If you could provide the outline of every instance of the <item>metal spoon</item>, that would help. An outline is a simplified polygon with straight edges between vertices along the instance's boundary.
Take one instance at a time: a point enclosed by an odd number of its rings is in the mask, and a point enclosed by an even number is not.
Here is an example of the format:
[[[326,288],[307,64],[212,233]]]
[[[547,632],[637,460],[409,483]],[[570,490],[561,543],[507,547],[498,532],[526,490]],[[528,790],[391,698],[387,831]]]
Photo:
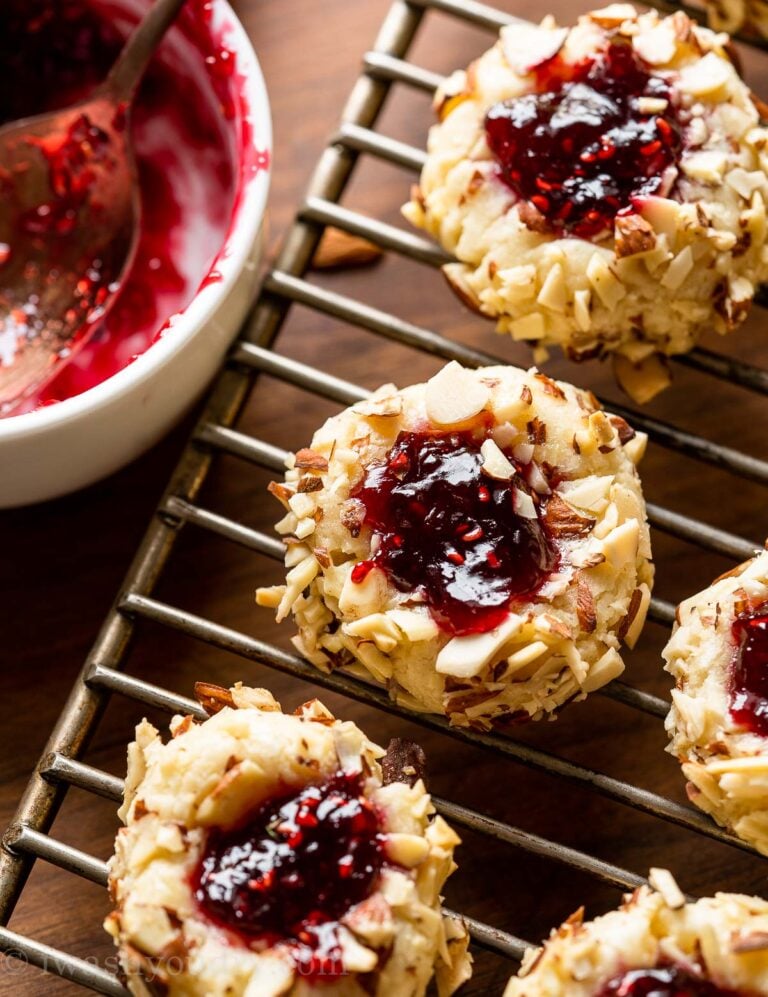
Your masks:
[[[128,120],[132,99],[153,53],[186,0],[156,0],[126,44],[104,83],[88,98],[66,109],[20,120],[0,128],[0,417],[12,414],[18,405],[54,377],[91,335],[113,301],[136,248],[140,201]]]

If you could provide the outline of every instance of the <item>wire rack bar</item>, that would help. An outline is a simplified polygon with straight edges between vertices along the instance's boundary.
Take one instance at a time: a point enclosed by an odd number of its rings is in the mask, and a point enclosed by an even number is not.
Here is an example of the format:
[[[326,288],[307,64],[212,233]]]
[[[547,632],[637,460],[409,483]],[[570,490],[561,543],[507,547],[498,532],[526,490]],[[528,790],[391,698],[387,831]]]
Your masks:
[[[206,529],[241,545],[278,560],[284,558],[285,546],[277,539],[227,518],[217,513],[199,507],[179,498],[170,497],[163,507],[167,515]]]
[[[490,837],[589,874],[610,885],[623,889],[633,889],[646,882],[644,878],[572,848],[565,847],[539,836],[512,826],[489,816],[440,798],[432,797],[438,811],[455,825]],[[102,885],[106,882],[106,864],[24,826],[11,827],[6,835],[5,844],[9,848],[27,852]],[[46,778],[55,778],[87,790],[114,802],[123,801],[124,781],[85,764],[55,753],[46,760],[45,771]]]
[[[114,975],[91,962],[69,955],[57,949],[26,937],[0,925],[0,950],[10,957],[32,966],[110,997],[131,997],[130,993]]]
[[[521,961],[527,949],[532,947],[530,943],[464,914],[460,914],[448,908],[444,908],[444,913],[462,918],[473,941],[481,947],[507,958],[511,961],[517,963]]]
[[[571,848],[547,840],[537,835],[526,832],[447,800],[433,796],[433,801],[438,811],[454,825],[473,832],[487,835],[541,857],[545,857],[591,875],[598,880],[618,888],[632,890],[648,882],[645,878]]]
[[[367,397],[370,392],[338,378],[331,378],[313,368],[270,351],[248,344],[242,344],[234,351],[234,359],[307,390],[345,405],[353,404]],[[647,509],[649,522],[668,533],[716,553],[742,560],[752,557],[760,545],[707,525],[649,502]],[[242,455],[247,449],[249,457],[275,470],[282,468],[287,453],[268,447],[260,458],[258,449],[244,443],[237,448]],[[228,433],[227,438],[231,440],[232,433]]]
[[[265,288],[271,294],[279,295],[379,334],[391,340],[449,360],[456,360],[466,366],[475,367],[507,363],[504,359],[448,340],[437,334],[343,295],[320,288],[303,279],[273,270],[265,280]],[[722,445],[612,401],[607,403],[610,410],[628,421],[637,429],[644,431],[657,444],[761,484],[768,484],[768,463],[730,447]]]
[[[44,778],[66,783],[71,786],[86,790],[96,795],[115,802],[122,800],[124,780],[106,773],[96,768],[58,752],[53,752],[41,761],[40,772]]]
[[[106,886],[108,877],[106,863],[96,859],[84,852],[54,839],[26,825],[14,825],[4,834],[3,844],[8,850],[28,854],[48,862],[68,872],[74,873],[85,879],[102,887]]]
[[[204,720],[207,715],[202,707],[195,701],[106,666],[96,664],[90,668],[86,678],[86,684],[93,688],[120,694],[152,708],[156,708],[168,713],[190,714],[198,720]]]
[[[321,673],[302,659],[270,644],[152,598],[129,594],[121,601],[121,608],[127,614],[139,616],[179,631],[191,637],[331,690],[469,744],[502,754],[524,764],[589,788],[615,801],[751,853],[752,849],[743,842],[717,827],[701,812],[666,799],[658,794],[626,784],[617,779],[575,764],[536,748],[497,734],[479,732],[451,726],[445,718],[417,712],[390,700],[384,690],[338,671],[329,674]]]
[[[393,57],[384,52],[369,52],[364,55],[362,63],[364,71],[369,75],[392,82],[401,83],[422,91],[432,96],[434,92],[444,81],[445,77],[439,74],[407,61]],[[423,152],[418,150],[423,157]]]

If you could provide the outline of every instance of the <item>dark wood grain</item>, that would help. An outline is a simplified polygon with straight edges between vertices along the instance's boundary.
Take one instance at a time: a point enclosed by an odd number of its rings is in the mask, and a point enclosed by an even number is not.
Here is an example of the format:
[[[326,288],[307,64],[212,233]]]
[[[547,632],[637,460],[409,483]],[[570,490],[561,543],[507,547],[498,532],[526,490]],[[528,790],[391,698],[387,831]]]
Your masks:
[[[0,825],[8,820],[183,445],[188,423],[133,466],[85,492],[41,506],[0,516],[0,650],[4,681],[0,750]],[[651,863],[669,863],[688,892],[765,888],[764,864],[566,785],[332,697],[324,697],[335,710],[363,723],[380,743],[396,735],[420,740],[427,752],[433,791],[643,873]],[[287,225],[325,138],[332,132],[364,49],[370,44],[387,7],[386,0],[240,0],[237,6],[258,50],[271,92],[276,139],[270,215],[273,246]],[[591,915],[617,903],[618,894],[558,866],[466,834],[458,872],[447,891],[450,905],[535,940],[584,901]],[[524,740],[682,801],[682,781],[674,761],[665,755],[662,725],[596,697],[566,711],[561,720],[520,731]],[[222,623],[287,645],[289,633],[252,605],[255,586],[279,580],[276,564],[188,527],[160,587],[160,596]],[[459,308],[436,273],[389,258],[371,269],[314,278],[409,319],[525,364],[523,349],[493,337],[492,328]],[[648,498],[760,542],[768,530],[765,490],[653,446],[644,466]],[[304,310],[294,311],[279,342],[279,350],[371,388],[388,379],[404,384],[432,374],[438,363]],[[108,909],[103,891],[39,863],[12,921],[13,928],[107,966],[112,950],[99,925]],[[289,708],[311,695],[312,689],[149,625],[141,628],[130,665],[132,672],[189,694],[196,678],[225,684],[238,679],[269,685]],[[654,415],[766,458],[766,400],[681,370],[672,389],[649,407]],[[300,447],[333,407],[266,379],[246,409],[242,427],[282,447]],[[231,458],[221,460],[203,495],[205,505],[256,527],[269,528],[277,512],[265,493],[266,474]],[[657,533],[658,595],[675,600],[700,587],[729,565],[723,560]],[[113,806],[73,790],[54,829],[56,836],[106,859],[116,826]],[[465,63],[487,45],[488,36],[435,15],[424,27],[412,55],[426,66],[443,72]],[[394,222],[411,178],[392,168],[365,163],[350,187],[345,202]],[[87,758],[90,763],[122,775],[126,742],[139,715],[132,703],[113,701]],[[397,91],[382,120],[384,130],[421,145],[431,116],[425,97]],[[629,680],[660,695],[669,689],[658,658],[666,632],[650,624],[629,666]],[[0,958],[0,993],[36,997],[74,993],[76,988],[30,969],[17,969]],[[735,354],[768,366],[764,312],[727,346]],[[493,957],[480,956],[469,994],[499,994],[509,968]],[[574,368],[557,359],[547,370],[618,398],[604,367]],[[747,58],[747,73],[755,90],[768,90],[757,59]],[[513,9],[531,17],[545,13],[531,0]],[[572,5],[559,0],[554,12],[573,17]]]

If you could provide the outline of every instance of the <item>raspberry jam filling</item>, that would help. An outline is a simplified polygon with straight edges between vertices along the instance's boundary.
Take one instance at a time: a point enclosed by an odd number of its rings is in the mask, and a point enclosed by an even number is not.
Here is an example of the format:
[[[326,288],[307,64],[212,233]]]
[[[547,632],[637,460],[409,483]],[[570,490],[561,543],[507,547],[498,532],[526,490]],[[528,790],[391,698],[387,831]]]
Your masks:
[[[681,130],[668,85],[659,77],[650,75],[630,45],[613,42],[597,57],[571,66],[557,56],[536,68],[536,92],[495,104],[488,112],[485,124],[488,144],[500,167],[500,175],[518,196],[532,205],[542,227],[590,238],[610,228],[617,213],[631,207],[634,199],[659,192],[665,170],[676,163],[681,149]],[[666,109],[650,113],[647,98],[668,101]]]
[[[768,602],[739,614],[733,623],[732,632],[736,648],[730,676],[730,710],[733,720],[756,734],[768,737]]]
[[[300,793],[267,802],[252,815],[244,826],[211,832],[193,883],[197,903],[211,920],[238,934],[244,942],[257,948],[287,943],[300,976],[311,978],[336,978],[344,971],[339,940],[339,920],[348,910],[369,896],[384,862],[383,840],[378,812],[363,795],[360,776],[340,773],[322,784],[305,787]]]
[[[381,567],[400,591],[420,591],[440,627],[454,634],[481,633],[498,625],[508,613],[510,599],[533,596],[557,565],[557,554],[540,518],[524,518],[515,511],[515,491],[520,490],[527,498],[532,494],[521,473],[525,470],[506,453],[516,472],[510,481],[495,480],[482,472],[481,442],[470,432],[435,434],[402,431],[383,463],[368,468],[363,481],[352,493],[365,507],[364,522],[372,528],[374,556],[354,568],[353,581],[362,581],[373,566]]]
[[[644,969],[629,971],[609,981],[595,997],[739,997],[739,992],[729,989],[724,989],[709,981],[693,974],[681,967],[668,966],[652,969]]]

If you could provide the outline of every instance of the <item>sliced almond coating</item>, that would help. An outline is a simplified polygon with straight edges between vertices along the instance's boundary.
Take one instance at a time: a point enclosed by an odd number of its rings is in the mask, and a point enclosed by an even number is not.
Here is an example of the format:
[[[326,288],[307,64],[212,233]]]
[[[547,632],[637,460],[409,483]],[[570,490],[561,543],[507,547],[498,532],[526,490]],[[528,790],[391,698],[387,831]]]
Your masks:
[[[353,411],[366,417],[389,418],[398,416],[402,413],[403,407],[402,397],[396,393],[385,397],[374,397],[358,403],[353,407]]]
[[[507,670],[506,674],[510,675],[515,672],[520,670],[533,662],[544,654],[550,651],[549,645],[542,641],[533,641],[508,656],[507,661]]]
[[[587,289],[578,289],[574,295],[574,318],[581,332],[587,332],[590,330],[592,323],[590,312],[591,292]]]
[[[235,709],[235,703],[230,690],[214,684],[202,682],[196,682],[194,688],[194,696],[210,717],[226,707]]]
[[[388,944],[394,936],[395,926],[391,908],[385,899],[379,893],[375,893],[354,907],[343,916],[342,923],[365,942],[377,948],[381,948]]]
[[[467,89],[467,73],[463,70],[456,70],[450,76],[446,78],[436,91],[433,101],[433,110],[440,121],[444,120],[458,105],[471,96]],[[418,187],[413,187],[411,194],[412,200],[420,209],[424,207],[423,198]]]
[[[768,950],[768,931],[744,931],[733,934],[731,944],[731,952],[738,955],[756,952],[760,952]]]
[[[314,270],[353,268],[369,265],[382,257],[382,250],[377,246],[364,239],[334,227],[327,227],[313,258],[311,266]]]
[[[631,214],[626,216],[617,216],[615,222],[615,229],[616,235],[615,244],[617,259],[649,252],[656,247],[656,236],[650,224],[640,214]]]
[[[248,982],[248,988],[251,993],[258,994],[262,997],[284,997],[293,987],[295,976],[295,971],[292,961],[271,952],[264,952],[259,954],[259,959],[253,961]]]
[[[618,571],[627,563],[636,559],[638,550],[639,538],[639,523],[637,519],[632,518],[613,529],[602,541],[603,553],[614,568]]]
[[[560,51],[568,35],[568,29],[563,28],[549,29],[522,23],[503,27],[500,34],[502,52],[510,67],[518,74],[525,75],[538,66],[552,58]]]
[[[281,482],[269,482],[267,489],[269,493],[274,495],[283,505],[287,510],[289,507],[289,501],[294,495],[294,490]]]
[[[509,330],[512,337],[515,341],[535,341],[543,338],[546,332],[546,326],[544,317],[541,313],[535,312],[514,320],[509,324]]]
[[[390,833],[386,835],[385,850],[389,859],[396,864],[409,869],[421,864],[429,853],[429,842],[422,836],[404,833]]]
[[[256,590],[256,604],[262,607],[276,609],[280,603],[285,593],[285,585],[274,585],[276,586],[262,587]]]
[[[658,868],[650,868],[648,879],[650,886],[659,893],[668,907],[674,911],[683,908],[686,903],[685,897],[669,870]]]
[[[617,380],[625,392],[635,401],[639,404],[645,404],[671,384],[671,376],[665,360],[657,354],[653,354],[639,363],[633,363],[626,357],[617,353],[613,353],[613,369]]]
[[[454,637],[442,649],[438,655],[435,668],[438,673],[459,678],[468,678],[480,674],[492,660],[519,631],[523,625],[525,618],[511,613],[499,626],[485,633]]]
[[[595,605],[591,590],[588,583],[581,572],[578,574],[577,587],[577,604],[576,608],[577,616],[581,629],[586,633],[591,633],[595,630],[597,619]]]
[[[316,501],[312,496],[312,492],[298,492],[289,499],[289,506],[292,512],[296,515],[298,519],[302,519],[314,514],[316,507]]]
[[[400,632],[395,623],[383,613],[374,613],[342,626],[344,631],[351,636],[366,640],[372,640],[381,651],[386,654],[394,650],[400,641]]]
[[[364,521],[366,512],[365,505],[358,499],[354,498],[350,498],[343,504],[340,516],[341,523],[350,533],[353,538],[357,538],[360,534]]]
[[[241,682],[237,682],[230,690],[237,709],[254,708],[266,712],[281,712],[281,706],[267,689],[247,687]]]
[[[604,28],[609,29],[619,27],[626,21],[633,21],[637,20],[638,14],[637,10],[630,4],[626,4],[616,3],[597,10],[591,11],[587,15],[590,19]]]
[[[721,776],[737,773],[755,775],[768,773],[768,756],[762,755],[751,755],[724,759],[707,762],[706,767],[707,772],[712,775]]]
[[[318,574],[320,567],[314,555],[309,554],[286,574],[286,590],[277,611],[276,620],[280,622],[287,617],[295,601]]]
[[[544,515],[544,521],[554,536],[560,538],[569,538],[586,536],[593,528],[595,524],[595,519],[582,516],[567,502],[555,492],[546,504]]]
[[[673,27],[667,20],[661,22],[649,30],[642,31],[633,37],[632,42],[633,47],[637,53],[644,61],[653,66],[659,66],[670,62],[675,56],[677,45]]]
[[[294,466],[299,469],[317,471],[321,472],[327,471],[329,466],[328,461],[324,456],[307,448],[298,451],[295,455],[295,459]]]
[[[625,666],[618,652],[611,647],[590,669],[581,686],[582,692],[591,693],[603,687],[623,673]]]
[[[661,281],[661,285],[673,291],[679,289],[692,270],[694,263],[692,251],[690,246],[685,246],[673,259],[670,263]]]
[[[561,314],[565,313],[568,298],[566,282],[562,266],[558,262],[551,267],[545,279],[537,298],[537,303],[542,306]]]
[[[481,453],[483,460],[481,471],[493,479],[503,481],[509,481],[515,473],[515,469],[494,440],[488,437],[481,445]]]
[[[482,314],[481,304],[467,280],[467,267],[460,263],[449,263],[442,267],[442,272],[448,284],[463,304],[478,314]]]
[[[486,406],[490,398],[490,389],[477,378],[472,371],[467,370],[453,360],[428,381],[426,387],[426,407],[427,415],[431,422],[441,426],[450,426],[463,423],[477,416]]]
[[[651,226],[656,233],[666,235],[669,240],[673,241],[682,223],[681,212],[681,205],[670,199],[652,195],[642,199],[639,211],[641,215]]]
[[[338,937],[342,960],[345,972],[365,974],[372,972],[378,964],[379,960],[378,955],[373,950],[366,947],[359,942],[352,933],[341,924],[338,929]]]
[[[386,611],[386,616],[400,629],[408,640],[415,642],[432,639],[438,636],[439,628],[435,621],[427,614],[418,610],[398,609]]]
[[[387,598],[387,579],[383,572],[374,566],[361,582],[353,582],[350,569],[342,588],[339,598],[339,609],[342,614],[357,619],[361,617],[382,610]]]
[[[611,269],[601,253],[595,252],[591,257],[587,266],[587,277],[593,289],[605,307],[612,310],[626,294],[626,288]]]
[[[311,474],[307,474],[299,479],[297,490],[300,493],[309,493],[323,489],[323,483],[321,478]]]
[[[663,98],[649,97],[637,97],[637,106],[639,113],[646,115],[657,114],[663,114],[667,109],[669,105],[669,101]]]
[[[273,780],[252,759],[244,759],[239,761],[228,770],[208,794],[201,800],[195,816],[196,823],[201,826],[219,825],[224,826],[232,825],[246,813],[250,806],[254,806],[266,795],[274,791]]]
[[[644,626],[650,602],[651,594],[649,587],[643,582],[633,593],[627,613],[618,631],[618,635],[630,649],[634,648]]]
[[[710,51],[702,58],[681,69],[679,79],[679,86],[681,90],[693,96],[711,99],[718,97],[732,79],[734,72],[732,65],[727,60]]]
[[[537,509],[530,495],[521,489],[515,488],[513,491],[513,509],[516,515],[525,519],[533,520],[538,518]]]
[[[614,475],[590,475],[584,478],[562,482],[559,486],[559,491],[569,504],[583,510],[601,511],[607,499],[614,480]]]

